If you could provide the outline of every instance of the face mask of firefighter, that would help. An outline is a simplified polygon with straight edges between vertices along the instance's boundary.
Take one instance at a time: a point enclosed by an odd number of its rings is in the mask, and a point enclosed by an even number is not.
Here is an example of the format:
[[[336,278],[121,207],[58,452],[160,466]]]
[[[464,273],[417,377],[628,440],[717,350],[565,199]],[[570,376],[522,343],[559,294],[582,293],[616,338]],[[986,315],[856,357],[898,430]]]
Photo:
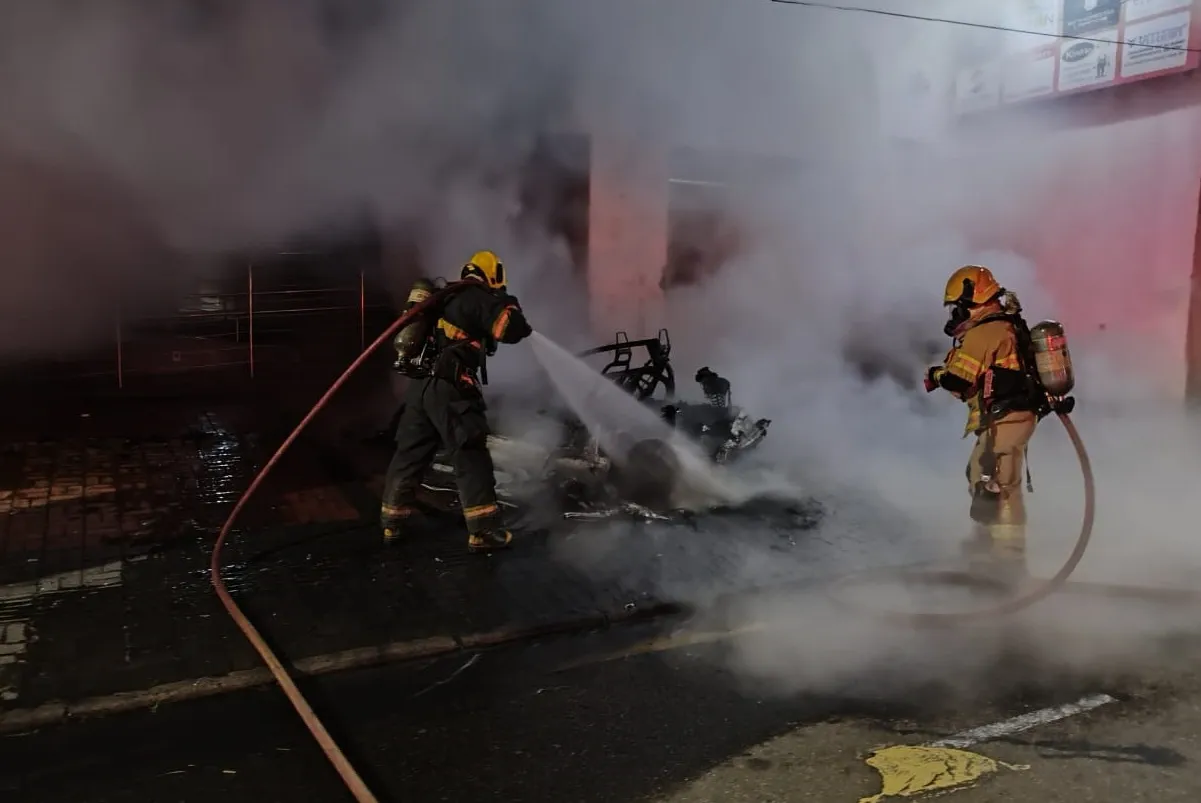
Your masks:
[[[961,303],[956,303],[951,306],[950,316],[944,327],[944,333],[953,338],[960,326],[968,321],[970,317],[970,309],[965,305]]]
[[[944,327],[944,333],[953,338],[960,326],[969,320],[971,313],[971,300],[974,294],[974,283],[969,279],[964,279],[962,291],[958,299],[951,304],[950,317]]]

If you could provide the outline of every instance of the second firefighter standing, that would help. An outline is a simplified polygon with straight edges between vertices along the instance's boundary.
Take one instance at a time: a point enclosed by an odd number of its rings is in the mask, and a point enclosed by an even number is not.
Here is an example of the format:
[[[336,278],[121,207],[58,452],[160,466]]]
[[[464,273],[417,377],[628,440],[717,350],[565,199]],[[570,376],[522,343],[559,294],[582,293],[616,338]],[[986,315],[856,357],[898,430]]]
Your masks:
[[[945,331],[954,341],[942,365],[929,368],[924,382],[927,392],[942,388],[967,404],[969,413],[964,435],[977,436],[965,473],[972,496],[971,515],[974,530],[965,547],[973,566],[1006,581],[1017,581],[1026,575],[1026,515],[1022,490],[1022,471],[1028,445],[1040,417],[1040,391],[1030,370],[1018,327],[1024,325],[1016,311],[1006,307],[1007,294],[987,267],[969,265],[956,270],[945,285],[944,304],[951,312]]]
[[[416,493],[439,448],[444,444],[455,472],[460,501],[468,532],[468,548],[473,552],[508,547],[513,535],[505,528],[497,498],[493,461],[487,445],[489,428],[481,385],[486,383],[486,360],[499,343],[515,344],[533,333],[516,298],[508,295],[505,267],[493,251],[475,253],[461,270],[462,287],[457,288],[441,308],[435,326],[425,339],[429,346],[406,392],[396,432],[396,449],[386,476],[381,507],[381,524],[386,542],[402,539],[416,511]]]

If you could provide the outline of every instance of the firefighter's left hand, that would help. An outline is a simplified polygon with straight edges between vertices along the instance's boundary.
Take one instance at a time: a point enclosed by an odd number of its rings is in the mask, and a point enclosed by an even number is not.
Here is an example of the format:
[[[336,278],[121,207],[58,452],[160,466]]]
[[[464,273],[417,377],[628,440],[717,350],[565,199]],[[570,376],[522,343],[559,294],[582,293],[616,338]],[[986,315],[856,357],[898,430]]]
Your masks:
[[[924,380],[924,388],[928,393],[933,391],[939,387],[938,377],[938,373],[942,368],[939,366],[932,366],[927,371]]]

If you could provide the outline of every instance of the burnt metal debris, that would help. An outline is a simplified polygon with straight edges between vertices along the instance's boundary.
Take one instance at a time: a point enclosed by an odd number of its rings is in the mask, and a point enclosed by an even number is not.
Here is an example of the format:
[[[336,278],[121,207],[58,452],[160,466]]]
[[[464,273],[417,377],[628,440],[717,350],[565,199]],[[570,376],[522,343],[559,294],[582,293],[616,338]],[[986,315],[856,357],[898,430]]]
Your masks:
[[[512,507],[549,493],[566,518],[587,521],[622,517],[654,521],[676,520],[691,515],[674,504],[682,468],[677,450],[659,438],[633,442],[624,456],[610,455],[577,417],[560,411],[554,415],[564,432],[561,442],[549,449],[499,434],[489,440],[497,465],[498,495]],[[649,406],[675,431],[694,443],[708,460],[717,465],[729,465],[759,446],[766,436],[771,420],[753,417],[733,403],[730,382],[706,366],[698,371],[694,379],[701,387],[703,401],[683,401],[676,398],[676,377],[671,361],[671,339],[665,328],[654,338],[631,340],[621,331],[612,342],[578,354],[583,358],[605,355],[608,359],[600,373],[640,402]],[[440,454],[434,465],[434,477],[427,488],[453,491],[454,470]]]

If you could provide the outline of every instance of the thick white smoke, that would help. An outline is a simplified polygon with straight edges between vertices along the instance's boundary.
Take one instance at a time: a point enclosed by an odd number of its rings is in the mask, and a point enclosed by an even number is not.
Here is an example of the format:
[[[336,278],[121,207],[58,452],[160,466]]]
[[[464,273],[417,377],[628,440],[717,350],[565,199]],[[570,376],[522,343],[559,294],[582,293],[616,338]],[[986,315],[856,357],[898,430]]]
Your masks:
[[[1164,148],[1191,142],[1191,110],[1100,126],[1072,119],[1071,107],[1033,106],[1004,124],[953,127],[938,102],[960,54],[988,47],[996,32],[743,0],[119,0],[85,8],[69,0],[11,0],[0,32],[0,159],[14,168],[0,193],[7,290],[0,302],[7,355],[106,336],[116,298],[148,313],[202,271],[207,257],[230,250],[283,241],[311,225],[366,209],[384,228],[417,222],[425,262],[451,271],[470,251],[496,248],[536,328],[572,348],[589,345],[581,280],[572,274],[566,245],[536,228],[519,227],[520,169],[539,135],[557,130],[727,151],[792,156],[798,169],[744,182],[721,209],[743,232],[740,253],[704,284],[670,292],[663,322],[672,329],[678,376],[707,364],[733,381],[736,402],[775,421],[760,457],[830,503],[833,513],[815,538],[832,547],[812,566],[753,544],[742,524],[704,543],[721,543],[704,571],[649,578],[659,591],[698,599],[746,581],[813,575],[950,551],[965,529],[963,409],[944,394],[924,396],[919,373],[946,345],[942,336],[941,284],[958,264],[981,260],[1020,295],[1032,317],[1064,316],[1079,367],[1079,423],[1094,458],[1100,500],[1096,544],[1085,569],[1108,579],[1177,579],[1201,554],[1190,527],[1201,511],[1190,481],[1200,467],[1194,433],[1174,407],[1155,406],[1179,384],[1171,376],[1182,354],[1162,356],[1146,346],[1174,334],[1188,291],[1162,272],[1144,271],[1167,304],[1160,331],[1127,325],[1122,292],[1141,252],[1107,231],[1112,221],[1098,218],[1064,232],[1038,231],[1028,212],[1050,188],[1078,178],[1059,165],[1070,150],[1074,170],[1088,172],[1085,191],[1122,197],[1121,176],[1146,153],[1149,137]],[[794,683],[790,668],[806,660],[810,677],[858,668],[880,660],[877,628],[842,631],[842,619],[785,604],[798,635],[736,661],[751,673]],[[1030,452],[1037,493],[1029,501],[1035,567],[1044,573],[1066,554],[1080,514],[1078,470],[1063,436],[1049,420]],[[631,574],[646,539],[660,536],[622,532],[580,537],[564,546],[563,556],[597,573]],[[1088,271],[1044,287],[1048,247],[1018,247],[998,235],[1025,220],[1033,241],[1088,253]],[[1177,224],[1194,209],[1163,208],[1155,220],[1175,221],[1163,236],[1148,223],[1147,260],[1160,267],[1189,252],[1193,232]],[[495,389],[516,397],[538,370],[522,349],[503,350],[490,368]],[[989,14],[988,23],[1024,4],[912,3],[914,12],[960,18]],[[27,310],[55,327],[35,327]]]
[[[702,601],[737,586],[952,555],[969,528],[964,464],[972,441],[960,440],[964,409],[943,393],[928,397],[919,389],[922,368],[942,356],[940,293],[950,269],[968,262],[987,264],[1024,300],[1028,318],[1065,317],[1073,337],[1081,405],[1076,417],[1091,453],[1100,498],[1093,546],[1077,578],[1149,585],[1192,583],[1201,554],[1189,532],[1201,509],[1187,489],[1200,468],[1194,427],[1180,409],[1177,379],[1184,354],[1161,348],[1163,341],[1182,343],[1181,318],[1152,332],[1139,331],[1137,267],[1104,250],[1123,240],[1094,224],[1060,249],[1090,254],[1088,275],[1074,275],[997,246],[1028,214],[1056,185],[1080,180],[1058,163],[1071,150],[1096,191],[1117,199],[1130,190],[1120,178],[1143,162],[1151,130],[1187,131],[1194,121],[1188,111],[1099,126],[1060,111],[1028,110],[1001,125],[965,130],[910,117],[896,126],[923,143],[915,150],[889,141],[884,119],[863,137],[864,110],[847,100],[889,91],[889,81],[821,72],[822,88],[797,78],[794,91],[816,97],[833,81],[840,90],[816,125],[805,127],[786,93],[776,113],[813,137],[794,151],[811,161],[794,181],[766,183],[729,196],[727,211],[749,232],[738,257],[701,285],[672,291],[664,317],[674,336],[678,376],[708,364],[733,380],[737,402],[776,421],[759,457],[793,476],[830,506],[831,514],[815,537],[832,548],[802,551],[791,561],[739,525],[714,525],[691,557],[682,535],[609,532],[580,538],[564,552],[602,573],[641,576],[639,561],[678,550],[681,566],[666,566],[653,582],[666,594]],[[848,630],[846,615],[808,597],[785,597],[748,613],[788,624],[761,643],[735,652],[739,668],[795,686],[878,668],[930,663],[900,648],[928,651],[940,641],[893,639],[869,622]],[[1024,644],[1066,664],[1138,658],[1147,638],[1181,626],[1183,620],[1157,612],[1053,603],[1024,621]],[[1064,561],[1079,530],[1082,512],[1082,474],[1065,434],[1053,418],[1045,421],[1029,453],[1035,492],[1028,497],[1032,569],[1047,577]],[[952,52],[963,40],[957,29],[913,22],[875,23],[827,17],[810,30],[876,53],[883,75],[909,52]],[[1171,229],[1171,255],[1147,253],[1148,263],[1187,258],[1191,228]],[[985,601],[930,595],[891,604],[971,608]],[[1013,630],[978,631],[970,648],[984,652],[1014,639]],[[1188,297],[1187,283],[1160,280],[1168,316]],[[1099,314],[1119,322],[1092,329],[1081,308],[1124,298],[1128,301]],[[728,135],[733,145],[768,147],[762,131]],[[938,661],[966,646],[949,639]],[[816,44],[796,64],[830,50]],[[1055,237],[1053,219],[1033,239]],[[1045,286],[1043,278],[1059,273],[1061,286]],[[897,100],[885,97],[884,112],[895,113]],[[1190,193],[1162,192],[1187,204]],[[963,20],[963,6],[941,10]],[[865,364],[883,366],[883,375],[863,370]],[[1044,259],[1052,248],[1028,250]]]

